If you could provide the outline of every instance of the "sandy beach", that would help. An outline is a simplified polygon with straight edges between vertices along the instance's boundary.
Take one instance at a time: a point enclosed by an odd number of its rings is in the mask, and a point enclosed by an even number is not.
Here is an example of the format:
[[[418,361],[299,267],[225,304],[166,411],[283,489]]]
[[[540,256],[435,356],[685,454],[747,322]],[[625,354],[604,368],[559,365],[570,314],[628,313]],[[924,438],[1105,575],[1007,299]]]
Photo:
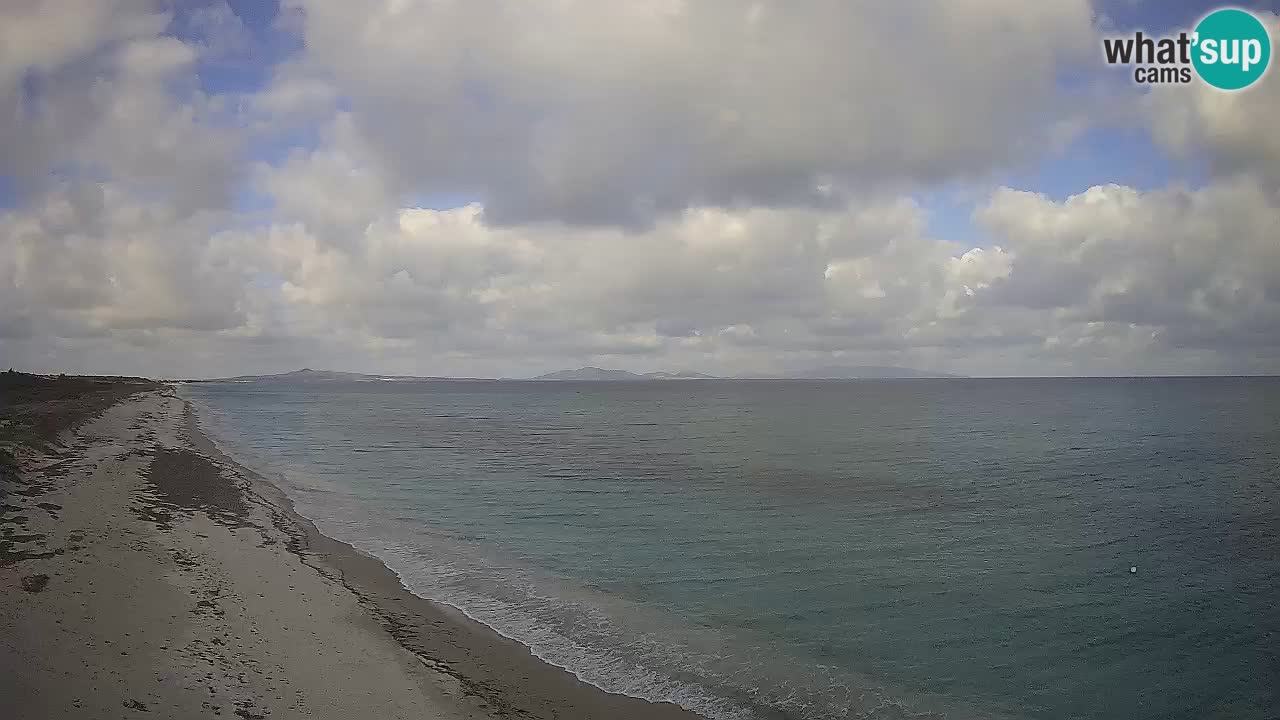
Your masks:
[[[205,717],[278,718],[696,718],[675,706],[608,694],[533,656],[527,649],[447,607],[413,596],[383,564],[321,534],[296,514],[280,491],[222,455],[198,430],[191,409],[169,386],[139,382],[68,386],[62,379],[14,393],[6,386],[0,435],[4,447],[0,526],[0,691],[10,718]]]

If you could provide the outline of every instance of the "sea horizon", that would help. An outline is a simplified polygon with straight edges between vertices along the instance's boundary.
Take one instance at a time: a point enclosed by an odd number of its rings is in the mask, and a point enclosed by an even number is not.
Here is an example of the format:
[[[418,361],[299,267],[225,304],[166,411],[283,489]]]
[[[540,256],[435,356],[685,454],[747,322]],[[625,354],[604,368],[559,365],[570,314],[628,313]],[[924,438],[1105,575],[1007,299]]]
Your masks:
[[[993,402],[982,395],[944,397],[881,395],[853,426],[870,432],[866,415],[887,412],[907,434],[927,431],[932,452],[922,457],[884,432],[848,438],[850,455],[830,466],[837,436],[793,437],[819,453],[806,462],[785,444],[796,426],[837,411],[830,393],[895,384],[807,381],[830,388],[804,397],[818,406],[787,404],[787,395],[716,396],[713,384],[589,382],[461,384],[454,390],[399,385],[393,396],[376,383],[195,385],[183,388],[206,429],[236,459],[277,482],[320,530],[383,561],[416,595],[453,606],[606,691],[679,704],[712,718],[831,718],[881,707],[953,717],[1195,717],[1194,712],[1150,699],[1152,676],[1120,674],[1106,685],[1114,711],[1087,705],[1088,660],[1140,661],[1119,638],[1171,632],[1199,591],[1162,605],[1146,583],[1221,582],[1202,564],[1218,550],[1180,535],[1180,568],[1163,568],[1154,548],[1120,529],[1171,502],[1151,493],[1158,487],[1189,504],[1177,512],[1206,512],[1204,491],[1220,503],[1229,487],[1216,462],[1243,462],[1275,474],[1257,455],[1263,446],[1220,429],[1202,446],[1215,448],[1213,473],[1184,488],[1159,479],[1159,462],[1132,466],[1153,488],[1122,474],[1143,452],[1188,440],[1210,410],[1215,423],[1253,407],[1228,425],[1241,433],[1279,432],[1257,395],[1280,394],[1280,386],[1262,378],[1228,400],[1167,377],[1182,394],[1089,392],[1086,397],[1024,395]],[[1066,557],[1005,539],[1012,557],[1004,568],[990,565],[976,509],[1008,520],[1032,513],[1063,515],[1064,501],[1098,508],[1057,526],[993,525],[993,532],[1047,533]],[[836,562],[820,573],[796,576],[818,584],[796,596],[759,542],[781,542],[778,551],[807,567]],[[1022,672],[997,671],[982,660],[1032,626],[1047,634],[1041,647],[1025,636],[1006,651],[1032,665]],[[781,438],[754,437],[772,450],[718,447],[756,420],[784,430]],[[1222,681],[1206,660],[1162,668],[1202,691]],[[984,613],[1003,641],[939,619],[959,611]],[[829,507],[868,501],[867,491],[891,512],[852,510],[866,528],[829,514]],[[1101,644],[1080,657],[1072,623],[1099,622]],[[790,484],[767,475],[735,488],[733,472],[756,478],[748,460],[756,455]],[[1118,601],[1098,593],[1115,583],[1140,583],[1141,596]],[[1166,647],[1148,648],[1149,662],[1169,663],[1185,648],[1166,637]],[[1269,588],[1280,581],[1273,561],[1248,574]],[[955,442],[974,437],[1003,450],[983,457]],[[1260,648],[1247,643],[1212,662],[1228,666]],[[756,568],[740,588],[725,570],[740,561]],[[986,419],[954,430],[938,424],[937,415]],[[1275,503],[1275,486],[1253,482],[1254,502]],[[1097,422],[1117,430],[1131,420],[1134,444],[1124,445]],[[698,439],[663,433],[656,412]],[[617,552],[589,553],[602,539],[603,522]],[[667,567],[657,540],[683,548]],[[845,547],[873,555],[841,568]],[[1239,633],[1245,618],[1230,614],[1216,621]],[[1039,378],[1078,387],[1078,381],[1149,378]],[[825,499],[825,506],[785,499],[793,492]],[[1098,550],[1100,541],[1131,547],[1125,554]],[[813,526],[782,531],[779,516]],[[1025,482],[1060,497],[1026,496]],[[1065,606],[1079,613],[1043,625]],[[847,547],[836,537],[851,532],[863,540]],[[566,454],[551,438],[588,450]],[[895,599],[891,588],[903,582],[913,589]],[[1092,480],[1070,474],[1083,461]],[[1261,693],[1256,678],[1232,677]],[[981,466],[996,474],[985,481],[973,472]],[[1146,622],[1125,615],[1145,606]],[[589,502],[603,493],[619,506]],[[1177,532],[1157,522],[1147,533]],[[649,489],[626,489],[627,477]],[[861,463],[871,468],[856,488]],[[718,576],[712,588],[694,579]],[[779,663],[753,663],[763,653]],[[742,459],[721,467],[715,457]],[[497,431],[515,422],[520,432]]]

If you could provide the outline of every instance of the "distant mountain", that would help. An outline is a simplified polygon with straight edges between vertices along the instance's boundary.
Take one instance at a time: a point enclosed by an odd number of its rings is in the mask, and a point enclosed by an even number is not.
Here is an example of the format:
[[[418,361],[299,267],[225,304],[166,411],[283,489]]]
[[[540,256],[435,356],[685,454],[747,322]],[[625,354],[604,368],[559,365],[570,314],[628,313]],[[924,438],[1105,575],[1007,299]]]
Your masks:
[[[188,382],[266,382],[301,383],[403,381],[474,381],[486,378],[465,378],[377,375],[303,368],[295,371],[266,375],[247,375],[207,380],[193,380]],[[722,378],[704,373],[659,371],[640,374],[618,369],[607,369],[591,366],[543,374],[530,379],[537,381],[585,381],[620,382],[709,380]],[[830,366],[784,375],[741,377],[737,379],[834,379],[923,378],[964,377],[955,375],[922,371],[909,368],[882,366]]]
[[[688,380],[719,379],[715,376],[697,372],[678,372],[674,373],[658,371],[658,372],[645,373],[642,377],[653,380]]]
[[[459,381],[478,380],[482,378],[457,378],[387,375],[375,375],[304,368],[299,370],[276,374],[262,375],[247,375],[193,382],[285,382],[290,383],[353,382],[401,381],[438,381],[455,380]]]
[[[273,375],[239,379],[269,379],[296,382],[358,381],[375,379],[370,376],[356,373],[321,370],[314,370],[307,367],[299,370]]]
[[[908,378],[956,378],[965,376],[944,373],[924,371],[908,368],[889,366],[828,366],[800,372],[786,377],[801,379],[885,379]]]
[[[694,380],[701,379],[715,379],[715,376],[694,372],[666,372],[662,371],[639,374],[617,369],[604,369],[596,367],[583,367],[572,370],[565,370],[549,373],[532,378],[539,381],[610,381],[614,382],[645,381]]]
[[[909,368],[885,366],[830,366],[783,375],[742,377],[738,379],[804,379],[808,380],[829,379],[868,379],[964,377],[956,375],[916,370]],[[583,367],[572,370],[565,370],[549,373],[532,378],[539,381],[605,381],[620,382],[719,379],[715,376],[694,372],[654,372],[639,374],[617,369],[604,369],[596,367]]]
[[[613,369],[605,369],[594,367],[583,367],[575,370],[565,370],[549,373],[532,378],[533,380],[556,381],[641,381],[646,379],[644,376],[626,371]]]

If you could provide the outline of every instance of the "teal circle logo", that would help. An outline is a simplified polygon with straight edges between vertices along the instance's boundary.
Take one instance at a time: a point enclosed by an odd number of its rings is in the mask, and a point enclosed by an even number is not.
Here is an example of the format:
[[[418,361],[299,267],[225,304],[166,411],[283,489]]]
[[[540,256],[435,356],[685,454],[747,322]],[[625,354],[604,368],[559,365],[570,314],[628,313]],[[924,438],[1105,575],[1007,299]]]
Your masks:
[[[1268,67],[1271,54],[1271,40],[1266,28],[1252,13],[1234,8],[1225,8],[1213,12],[1202,19],[1195,29],[1192,63],[1200,77],[1211,86],[1224,90],[1238,90],[1249,86],[1262,77]]]

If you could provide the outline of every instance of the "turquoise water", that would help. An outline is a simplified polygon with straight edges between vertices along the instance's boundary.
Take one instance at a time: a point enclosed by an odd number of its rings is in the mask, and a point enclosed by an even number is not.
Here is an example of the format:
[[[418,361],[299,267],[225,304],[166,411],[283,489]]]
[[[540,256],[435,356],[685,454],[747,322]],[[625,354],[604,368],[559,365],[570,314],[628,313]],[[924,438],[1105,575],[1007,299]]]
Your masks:
[[[1280,379],[940,380],[827,382],[521,383],[198,384],[184,386],[206,429],[239,459],[275,477],[323,531],[380,557],[419,595],[449,603],[607,690],[678,702],[716,718],[893,718],[934,713],[951,718],[1271,718],[1280,713]]]

